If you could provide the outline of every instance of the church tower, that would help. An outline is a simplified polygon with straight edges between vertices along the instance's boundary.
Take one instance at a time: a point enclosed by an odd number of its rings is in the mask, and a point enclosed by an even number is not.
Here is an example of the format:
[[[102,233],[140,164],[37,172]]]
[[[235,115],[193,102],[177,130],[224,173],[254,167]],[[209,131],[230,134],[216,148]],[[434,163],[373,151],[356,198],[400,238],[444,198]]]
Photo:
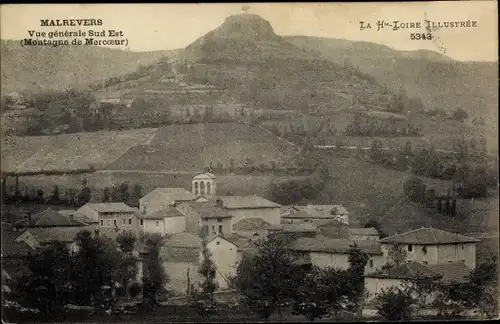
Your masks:
[[[199,173],[194,176],[192,180],[192,192],[196,197],[201,196],[206,196],[208,197],[216,195],[216,177],[211,173]]]

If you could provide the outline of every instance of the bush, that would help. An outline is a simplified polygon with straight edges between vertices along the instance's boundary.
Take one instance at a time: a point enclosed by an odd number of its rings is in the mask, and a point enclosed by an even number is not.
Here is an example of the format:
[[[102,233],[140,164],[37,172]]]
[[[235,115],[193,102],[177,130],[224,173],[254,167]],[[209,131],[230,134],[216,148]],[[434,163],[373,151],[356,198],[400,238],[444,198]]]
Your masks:
[[[131,283],[128,289],[128,294],[129,292],[130,297],[134,298],[138,296],[141,292],[142,290],[142,286],[141,284],[137,282],[132,282],[134,283]]]

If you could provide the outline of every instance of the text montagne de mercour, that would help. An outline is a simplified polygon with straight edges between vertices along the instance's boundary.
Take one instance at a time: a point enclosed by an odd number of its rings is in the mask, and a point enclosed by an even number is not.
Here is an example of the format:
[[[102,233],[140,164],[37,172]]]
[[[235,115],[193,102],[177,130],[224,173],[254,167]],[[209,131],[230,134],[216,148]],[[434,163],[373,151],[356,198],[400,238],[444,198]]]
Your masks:
[[[46,28],[39,30],[28,30],[28,37],[20,41],[22,46],[53,46],[53,47],[74,45],[75,46],[87,45],[100,46],[128,46],[128,40],[125,36],[122,30],[110,29],[102,29],[103,23],[102,19],[40,19],[40,27],[53,27],[48,32]]]

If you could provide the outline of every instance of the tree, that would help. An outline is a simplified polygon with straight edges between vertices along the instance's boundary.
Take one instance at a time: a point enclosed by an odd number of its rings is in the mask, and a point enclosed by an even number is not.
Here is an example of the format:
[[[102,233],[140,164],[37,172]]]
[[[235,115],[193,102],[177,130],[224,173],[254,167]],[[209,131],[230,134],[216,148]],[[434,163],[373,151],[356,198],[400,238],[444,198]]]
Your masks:
[[[206,245],[206,239],[203,243],[202,254],[203,258],[202,263],[198,271],[202,278],[202,281],[198,290],[191,293],[191,306],[195,307],[198,313],[203,316],[214,314],[216,310],[216,301],[213,293],[218,289],[218,284],[216,280],[216,268],[214,263],[211,258],[211,254]]]
[[[72,275],[72,280],[75,284],[75,293],[78,304],[95,304],[102,291],[105,286],[113,287],[115,282],[123,282],[134,277],[134,271],[128,271],[130,268],[123,268],[123,261],[125,256],[117,250],[116,242],[101,236],[93,237],[88,230],[83,230],[77,234],[75,241],[79,247],[78,252],[74,255],[74,259]],[[123,278],[124,274],[130,275],[130,278]]]
[[[120,201],[127,203],[129,199],[129,187],[127,182],[125,182],[120,185],[118,191],[119,189]]]
[[[390,266],[397,266],[402,264],[406,262],[407,256],[407,251],[403,249],[403,245],[399,244],[393,244],[389,250],[388,255],[388,261],[387,265]]]
[[[110,202],[111,200],[111,192],[109,188],[110,187],[105,187],[103,190],[103,202]]]
[[[136,183],[133,188],[133,190],[131,200],[131,204],[135,206],[139,206],[139,201],[141,197],[142,199],[143,194],[142,187],[139,183]]]
[[[126,231],[119,234],[116,239],[122,251],[128,253],[133,251],[135,245],[136,239],[136,238],[135,234],[131,231]]]
[[[383,146],[382,142],[381,142],[377,140],[373,140],[372,143],[370,150],[370,155],[372,160],[377,163],[381,163],[383,160],[383,152],[382,150]]]
[[[354,244],[350,246],[348,258],[349,264],[350,265],[347,271],[346,286],[347,295],[348,303],[348,308],[358,313],[361,309],[361,303],[364,296],[365,290],[364,278],[365,268],[367,263],[369,259],[368,255],[359,248],[355,242]]]
[[[37,189],[36,193],[37,197],[37,201],[39,204],[43,204],[45,202],[44,197],[44,193],[42,189]],[[17,197],[17,194],[16,195]]]
[[[55,314],[62,310],[62,307],[67,304],[69,297],[67,292],[68,288],[72,286],[71,273],[73,267],[71,255],[64,243],[58,242],[54,242],[31,255],[28,261],[28,267],[32,274],[30,279],[20,281],[21,285],[21,290],[24,291],[25,302],[30,306],[39,309],[43,315]]]
[[[56,184],[53,188],[52,192],[49,198],[49,202],[50,204],[54,204],[56,205],[60,203],[60,191],[58,186]]]
[[[82,187],[80,191],[77,196],[77,202],[78,206],[82,206],[87,203],[90,202],[92,196],[91,195],[91,189],[87,186],[88,183],[86,179],[83,179],[82,182]]]
[[[272,234],[258,243],[257,251],[255,256],[245,255],[242,260],[238,265],[236,277],[234,283],[243,296],[249,309],[256,313],[263,319],[267,319],[287,301],[292,301],[297,292],[299,283],[304,276],[302,270],[294,265],[294,258],[288,249],[289,239],[282,234]]]
[[[366,228],[374,228],[378,231],[380,239],[387,237],[387,234],[383,231],[382,226],[382,224],[376,219],[373,218],[369,220],[364,224],[365,229]]]
[[[294,313],[304,315],[311,321],[326,316],[332,311],[336,312],[342,308],[346,300],[347,293],[345,284],[347,276],[346,271],[332,268],[322,269],[315,266],[304,276],[300,284],[292,306]]]
[[[396,287],[391,287],[387,289],[382,289],[382,292],[377,295],[376,300],[376,307],[378,315],[389,321],[398,321],[409,320],[411,315],[411,307],[413,300],[410,293],[403,289]]]
[[[425,182],[421,179],[417,177],[411,177],[404,183],[403,188],[404,192],[407,197],[413,201],[418,202],[425,202],[426,198],[426,186]]]
[[[152,235],[145,238],[145,242],[147,253],[144,269],[143,286],[144,305],[147,307],[151,307],[155,305],[157,300],[158,294],[164,291],[164,286],[167,282],[168,278],[163,267],[160,252],[162,244],[162,238],[158,235]]]

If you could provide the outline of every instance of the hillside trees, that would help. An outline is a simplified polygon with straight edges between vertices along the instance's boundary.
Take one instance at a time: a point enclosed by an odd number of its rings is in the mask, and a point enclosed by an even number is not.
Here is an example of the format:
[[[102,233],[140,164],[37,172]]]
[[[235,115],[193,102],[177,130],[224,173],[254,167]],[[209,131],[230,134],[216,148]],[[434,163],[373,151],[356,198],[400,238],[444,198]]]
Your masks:
[[[421,179],[413,176],[406,180],[403,186],[403,188],[405,195],[413,201],[423,203],[426,201],[426,186],[425,182]]]
[[[161,235],[151,235],[146,237],[145,238],[145,246],[147,253],[144,268],[143,287],[144,305],[146,308],[150,308],[157,304],[157,296],[165,290],[164,286],[168,281],[169,279],[163,267],[160,252],[163,243]]]
[[[377,295],[376,300],[376,307],[378,315],[387,320],[392,321],[398,321],[409,320],[411,317],[411,307],[413,300],[410,291],[396,287],[391,287],[387,289],[383,289],[382,292]]]

